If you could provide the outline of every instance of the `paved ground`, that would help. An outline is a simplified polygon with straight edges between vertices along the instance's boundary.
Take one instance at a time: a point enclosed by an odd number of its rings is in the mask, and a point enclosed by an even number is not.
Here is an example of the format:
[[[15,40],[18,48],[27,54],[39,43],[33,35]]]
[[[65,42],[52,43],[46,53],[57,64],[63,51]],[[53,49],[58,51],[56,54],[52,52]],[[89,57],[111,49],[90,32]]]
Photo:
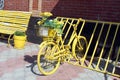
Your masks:
[[[36,38],[35,31],[34,27],[35,21],[34,19],[31,19],[31,23],[27,33],[28,37],[28,41],[24,49],[20,50],[14,49],[14,47],[12,46],[8,48],[6,42],[5,44],[5,40],[1,40],[0,38],[0,80],[120,80],[120,79],[109,75],[107,75],[83,68],[82,67],[74,66],[70,64],[64,63],[66,64],[62,64],[55,74],[49,76],[45,76],[41,75],[41,74],[38,70],[36,63],[36,57],[38,53],[39,48],[38,46],[41,41],[41,38],[37,37]]]
[[[1,41],[0,42],[0,80],[120,80],[119,78],[113,77],[109,75],[105,75],[101,73],[98,73],[98,72],[86,69],[76,66],[74,66],[70,64],[64,63],[66,64],[62,64],[55,74],[48,76],[42,76],[40,72],[38,70],[36,63],[36,57],[38,52],[39,46],[38,48],[38,44],[30,43],[32,42],[27,42],[27,43],[24,49],[20,50],[14,49],[14,47],[12,46],[8,48],[6,43],[5,43]]]

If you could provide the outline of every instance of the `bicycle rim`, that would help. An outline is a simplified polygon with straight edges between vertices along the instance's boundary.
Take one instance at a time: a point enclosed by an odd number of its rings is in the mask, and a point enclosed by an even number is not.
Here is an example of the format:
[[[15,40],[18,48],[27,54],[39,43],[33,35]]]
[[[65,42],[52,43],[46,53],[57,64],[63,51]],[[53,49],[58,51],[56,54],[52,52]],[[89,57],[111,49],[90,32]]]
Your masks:
[[[82,59],[85,53],[87,47],[87,43],[86,39],[82,38],[78,38],[80,39],[75,39],[73,43],[72,52],[73,50],[73,56],[78,60]]]
[[[46,56],[50,56],[54,55],[55,52],[59,51],[59,47],[55,44],[53,42],[49,42],[43,45],[42,46],[39,51],[37,58],[37,64],[40,72],[45,75],[50,75],[54,73],[54,71],[55,73],[58,68],[60,64],[60,60],[59,59],[53,60],[47,59]]]

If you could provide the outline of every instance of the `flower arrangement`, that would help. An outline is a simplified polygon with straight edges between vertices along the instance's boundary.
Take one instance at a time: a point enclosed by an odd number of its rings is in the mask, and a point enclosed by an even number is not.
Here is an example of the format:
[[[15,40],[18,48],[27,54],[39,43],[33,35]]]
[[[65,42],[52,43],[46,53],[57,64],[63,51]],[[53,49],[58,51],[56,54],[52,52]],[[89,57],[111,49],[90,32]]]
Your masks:
[[[40,25],[44,24],[49,17],[53,15],[52,13],[48,12],[43,12],[45,13],[40,13],[40,16],[42,16],[42,19],[36,23],[39,25]]]
[[[62,21],[57,20],[56,18],[52,19],[47,19],[52,16],[53,16],[53,14],[49,12],[43,12],[45,13],[41,13],[40,16],[42,16],[42,19],[36,23],[38,24],[38,25],[52,29],[56,30],[57,33],[62,34],[62,29],[64,22]]]

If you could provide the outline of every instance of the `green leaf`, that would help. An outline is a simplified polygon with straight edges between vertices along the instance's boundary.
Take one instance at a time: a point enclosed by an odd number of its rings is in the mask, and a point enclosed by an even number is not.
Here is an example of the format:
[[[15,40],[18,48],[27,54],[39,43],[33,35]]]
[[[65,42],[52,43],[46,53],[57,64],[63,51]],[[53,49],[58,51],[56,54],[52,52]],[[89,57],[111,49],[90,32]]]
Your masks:
[[[25,36],[25,32],[17,31],[13,34],[15,35],[20,36]]]

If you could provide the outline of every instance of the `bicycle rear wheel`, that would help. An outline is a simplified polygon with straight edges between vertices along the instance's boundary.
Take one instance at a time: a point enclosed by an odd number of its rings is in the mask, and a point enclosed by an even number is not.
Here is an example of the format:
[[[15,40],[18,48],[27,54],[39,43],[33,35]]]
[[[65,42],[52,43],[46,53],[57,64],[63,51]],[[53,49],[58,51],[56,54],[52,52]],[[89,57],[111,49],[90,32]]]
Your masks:
[[[45,75],[49,75],[54,73],[58,68],[60,64],[60,60],[58,59],[50,59],[50,57],[54,57],[53,58],[55,57],[53,55],[57,52],[59,51],[59,47],[54,43],[52,42],[48,42],[43,45],[42,46],[39,51],[37,58],[37,62],[38,68],[41,73]]]
[[[74,40],[72,46],[73,44],[72,48],[72,52],[74,57],[78,60],[82,59],[82,58],[84,55],[87,48],[87,44],[88,46],[86,38],[84,36],[80,36]]]

